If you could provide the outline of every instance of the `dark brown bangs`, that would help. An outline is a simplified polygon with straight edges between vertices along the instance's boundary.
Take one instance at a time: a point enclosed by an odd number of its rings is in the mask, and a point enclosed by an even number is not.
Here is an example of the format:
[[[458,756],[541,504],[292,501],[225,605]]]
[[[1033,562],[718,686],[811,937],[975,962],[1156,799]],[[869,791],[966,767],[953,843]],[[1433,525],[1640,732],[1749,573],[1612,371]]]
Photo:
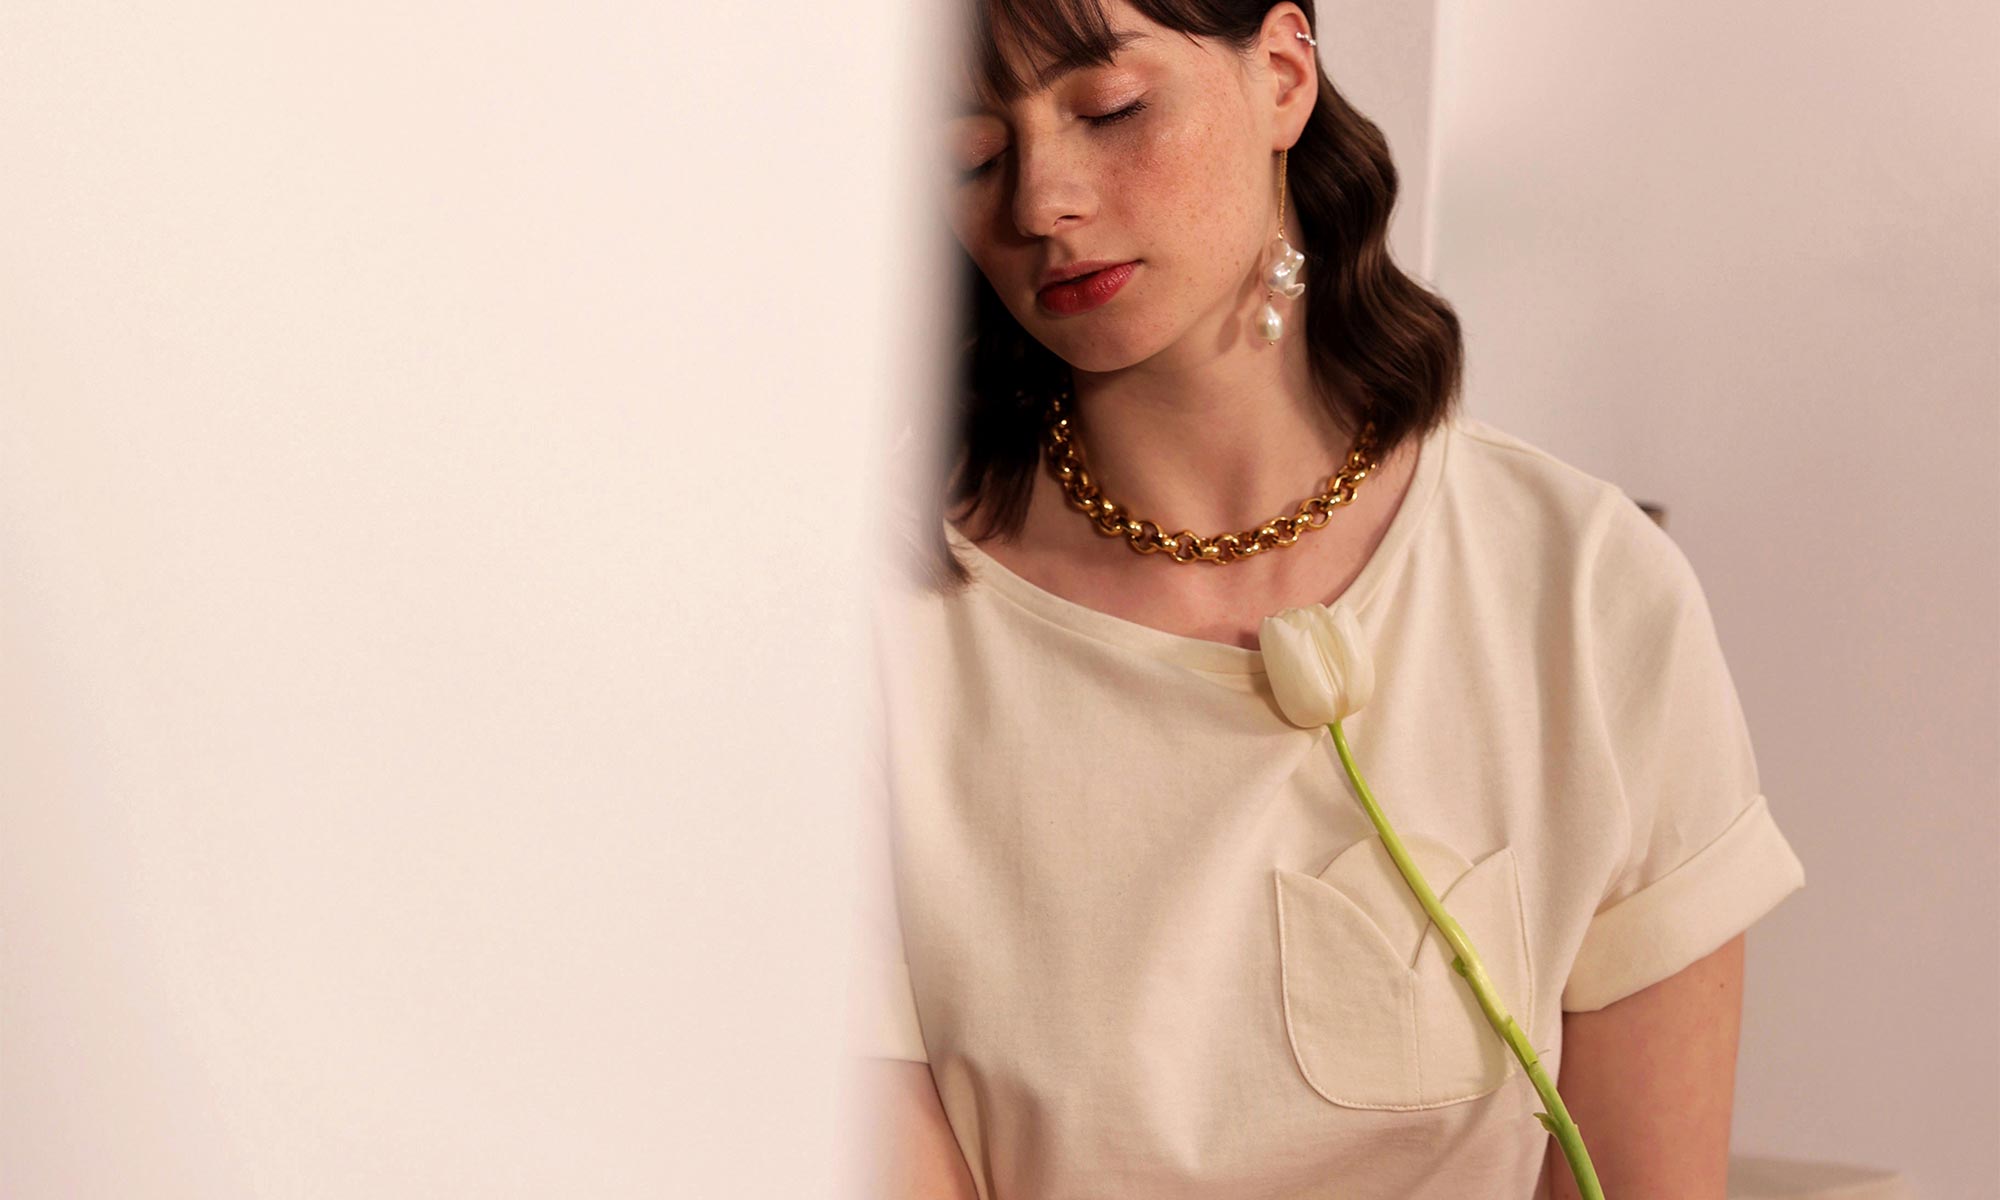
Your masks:
[[[973,30],[980,97],[999,107],[1042,87],[1061,68],[1108,65],[1121,45],[1097,0],[975,0]],[[1018,74],[999,52],[999,33],[1009,37],[1037,69],[1032,82]]]

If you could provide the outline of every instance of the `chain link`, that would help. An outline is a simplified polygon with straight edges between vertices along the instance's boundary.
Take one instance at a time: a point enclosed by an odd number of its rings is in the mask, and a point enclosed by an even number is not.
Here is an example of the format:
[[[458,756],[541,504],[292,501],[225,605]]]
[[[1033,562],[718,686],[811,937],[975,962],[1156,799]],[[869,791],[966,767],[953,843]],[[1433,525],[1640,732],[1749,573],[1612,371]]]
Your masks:
[[[1293,515],[1275,517],[1252,529],[1205,538],[1184,529],[1170,536],[1151,520],[1135,519],[1102,494],[1087,470],[1066,405],[1071,396],[1066,386],[1051,397],[1044,445],[1048,463],[1071,506],[1088,515],[1104,535],[1125,537],[1134,551],[1144,554],[1165,553],[1177,563],[1199,562],[1224,565],[1296,542],[1305,532],[1324,527],[1335,507],[1352,502],[1361,483],[1378,467],[1373,421],[1364,424],[1341,471],[1333,476],[1326,491],[1302,501]]]

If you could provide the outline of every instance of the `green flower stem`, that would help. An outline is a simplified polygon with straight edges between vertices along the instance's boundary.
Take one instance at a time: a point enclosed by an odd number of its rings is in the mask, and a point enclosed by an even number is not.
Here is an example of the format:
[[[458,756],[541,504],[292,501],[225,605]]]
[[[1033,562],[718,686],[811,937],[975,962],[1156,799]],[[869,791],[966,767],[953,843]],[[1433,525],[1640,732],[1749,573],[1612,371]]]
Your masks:
[[[1328,725],[1343,764],[1371,820],[1409,886],[1455,952],[1452,969],[1468,981],[1489,1024],[1515,1053],[1549,1111],[1534,1114],[1543,1126],[1558,1139],[1584,1200],[1603,1200],[1603,1193],[1580,1133],[1527,1038],[1514,1019],[1503,1008],[1483,964],[1461,927],[1446,911],[1410,857],[1374,799],[1354,761],[1338,719]]]

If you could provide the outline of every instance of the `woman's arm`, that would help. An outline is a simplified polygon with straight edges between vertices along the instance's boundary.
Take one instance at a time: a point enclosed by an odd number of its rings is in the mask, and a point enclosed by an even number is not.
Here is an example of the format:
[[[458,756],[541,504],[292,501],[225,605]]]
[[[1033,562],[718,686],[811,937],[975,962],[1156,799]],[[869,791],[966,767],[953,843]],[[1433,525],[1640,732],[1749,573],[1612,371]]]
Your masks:
[[[1605,1195],[1620,1200],[1725,1200],[1736,1061],[1741,1020],[1744,967],[1744,935],[1740,933],[1711,954],[1670,977],[1596,1011],[1564,1013],[1558,1091],[1582,1135]],[[1577,1200],[1580,1193],[1559,1147],[1550,1138],[1546,1168],[1552,1200]]]
[[[871,1186],[863,1194],[870,1200],[978,1200],[972,1177],[945,1114],[928,1063],[890,1059],[871,1059],[861,1065],[869,1109],[865,1129],[869,1158],[863,1174]]]

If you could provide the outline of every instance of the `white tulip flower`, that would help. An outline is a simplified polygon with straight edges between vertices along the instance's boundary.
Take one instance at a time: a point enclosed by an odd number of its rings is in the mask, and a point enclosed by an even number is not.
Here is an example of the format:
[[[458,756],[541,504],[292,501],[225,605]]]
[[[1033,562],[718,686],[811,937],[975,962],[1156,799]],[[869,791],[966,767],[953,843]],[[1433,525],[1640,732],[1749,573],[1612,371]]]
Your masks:
[[[1286,718],[1302,728],[1323,727],[1361,710],[1371,698],[1374,686],[1373,664],[1350,605],[1338,602],[1287,609],[1261,621],[1260,647],[1269,683]]]

